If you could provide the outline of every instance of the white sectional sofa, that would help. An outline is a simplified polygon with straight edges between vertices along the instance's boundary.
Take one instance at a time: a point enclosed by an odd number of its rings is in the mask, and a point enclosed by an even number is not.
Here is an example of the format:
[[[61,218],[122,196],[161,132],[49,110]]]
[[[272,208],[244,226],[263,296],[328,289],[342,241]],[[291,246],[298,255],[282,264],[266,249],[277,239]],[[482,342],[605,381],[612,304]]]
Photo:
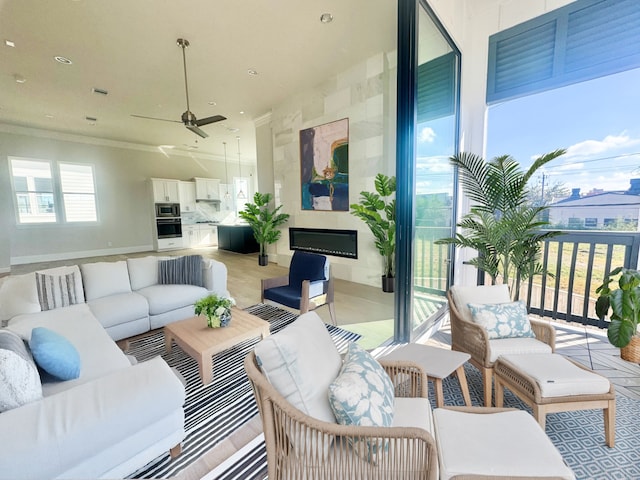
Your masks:
[[[130,360],[113,341],[150,330],[193,314],[193,302],[212,291],[226,296],[226,266],[208,259],[202,264],[203,287],[178,284],[158,284],[158,263],[162,257],[145,257],[118,262],[104,262],[52,269],[0,279],[0,318],[7,324],[0,332],[5,344],[0,344],[0,400],[0,436],[3,440],[0,458],[0,479],[83,478],[123,478],[169,450],[176,455],[184,436],[184,385],[161,357],[138,363]],[[79,378],[64,381],[48,378],[41,371],[28,386],[37,390],[34,397],[24,403],[2,408],[13,386],[7,387],[8,378],[15,372],[2,369],[2,358],[16,361],[16,355],[6,345],[9,336],[15,344],[28,344],[36,327],[43,327],[61,336],[75,347],[80,366]],[[28,352],[29,360],[19,359],[22,364],[36,363]]]

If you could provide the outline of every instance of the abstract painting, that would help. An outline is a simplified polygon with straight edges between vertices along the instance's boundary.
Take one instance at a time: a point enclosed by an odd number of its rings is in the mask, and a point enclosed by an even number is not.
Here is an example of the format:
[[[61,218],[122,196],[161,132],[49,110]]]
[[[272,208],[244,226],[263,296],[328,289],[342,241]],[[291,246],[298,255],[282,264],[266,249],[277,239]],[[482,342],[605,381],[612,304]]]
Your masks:
[[[300,131],[301,182],[302,204],[302,210],[343,211],[349,211],[349,198],[348,185],[349,173],[348,150],[349,128],[348,118],[309,128]]]

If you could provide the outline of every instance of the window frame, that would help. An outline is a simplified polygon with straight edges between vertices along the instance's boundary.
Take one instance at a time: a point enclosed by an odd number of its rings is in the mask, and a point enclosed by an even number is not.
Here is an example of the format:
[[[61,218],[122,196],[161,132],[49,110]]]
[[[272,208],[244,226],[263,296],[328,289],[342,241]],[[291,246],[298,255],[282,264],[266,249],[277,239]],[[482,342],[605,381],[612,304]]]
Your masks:
[[[15,156],[7,156],[12,194],[12,199],[16,226],[22,228],[28,228],[48,226],[75,225],[93,225],[98,224],[100,220],[99,215],[97,186],[95,165],[90,163],[73,162],[39,158]],[[18,198],[19,191],[16,190],[15,179],[13,168],[13,160],[20,161],[47,164],[49,168],[51,176],[53,203],[53,212],[55,216],[53,221],[45,221],[27,222],[21,221],[20,214],[20,207],[21,203]],[[61,165],[76,165],[85,166],[91,169],[93,188],[93,194],[95,213],[95,220],[69,221],[66,216],[66,208],[62,183]],[[68,194],[77,192],[65,192]]]

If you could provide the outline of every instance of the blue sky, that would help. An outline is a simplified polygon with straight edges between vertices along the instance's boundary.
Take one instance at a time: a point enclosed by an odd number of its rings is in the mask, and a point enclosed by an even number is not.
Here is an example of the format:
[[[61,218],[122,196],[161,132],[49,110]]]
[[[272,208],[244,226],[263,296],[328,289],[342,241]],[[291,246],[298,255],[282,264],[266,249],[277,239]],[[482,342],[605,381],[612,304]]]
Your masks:
[[[568,188],[580,188],[583,194],[593,189],[612,190],[627,190],[630,178],[640,178],[640,69],[629,71],[489,106],[487,141],[487,158],[509,153],[526,168],[539,155],[560,148],[568,149],[565,155],[547,164],[541,172],[548,175],[547,180],[552,183],[560,182]],[[419,136],[417,144],[417,193],[451,192],[452,187],[450,169],[447,158],[452,154],[453,127],[451,118],[445,118],[418,125]]]

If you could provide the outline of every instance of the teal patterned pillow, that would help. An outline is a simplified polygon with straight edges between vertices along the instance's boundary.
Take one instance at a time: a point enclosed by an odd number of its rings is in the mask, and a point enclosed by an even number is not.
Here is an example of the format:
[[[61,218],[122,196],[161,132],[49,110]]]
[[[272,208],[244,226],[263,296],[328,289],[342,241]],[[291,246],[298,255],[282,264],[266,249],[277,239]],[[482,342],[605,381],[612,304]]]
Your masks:
[[[329,387],[329,398],[330,404],[338,423],[345,425],[372,426],[391,426],[393,421],[394,405],[394,387],[387,373],[377,361],[366,351],[354,343],[350,343],[340,374]],[[367,461],[375,462],[377,453],[385,449],[387,444],[381,441],[366,441],[363,445],[351,444],[355,451]]]
[[[489,339],[511,338],[524,337],[535,337],[531,327],[525,304],[522,300],[510,303],[490,304],[468,304],[474,322],[481,325],[487,330]]]

